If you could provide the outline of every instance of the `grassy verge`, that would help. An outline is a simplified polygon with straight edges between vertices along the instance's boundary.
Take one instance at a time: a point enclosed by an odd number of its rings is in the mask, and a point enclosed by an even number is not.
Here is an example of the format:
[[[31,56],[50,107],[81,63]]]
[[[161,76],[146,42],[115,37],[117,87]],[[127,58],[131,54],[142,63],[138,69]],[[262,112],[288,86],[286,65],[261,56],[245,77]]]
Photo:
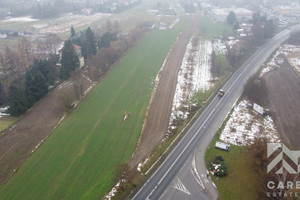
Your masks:
[[[248,200],[257,199],[257,190],[256,186],[258,175],[255,171],[252,166],[251,158],[248,147],[243,147],[231,145],[231,150],[228,152],[219,150],[214,147],[215,144],[219,139],[221,133],[229,119],[233,111],[233,109],[223,124],[216,134],[206,152],[205,157],[205,162],[208,169],[211,161],[212,162],[216,156],[222,156],[227,164],[229,174],[228,175],[217,180],[215,176],[212,176],[212,179],[216,185],[218,189],[219,195],[219,200],[226,200],[239,199]]]
[[[14,124],[17,122],[18,118],[13,117],[9,116],[3,116],[2,118],[1,116],[0,123],[0,132],[4,131],[8,129]]]
[[[219,23],[213,23],[213,22],[209,17],[205,16],[200,16],[199,18],[201,26],[201,29],[206,39],[210,39],[213,37],[219,37],[225,35],[232,35],[233,32],[232,27],[227,24]]]
[[[166,31],[153,31],[148,35],[119,62],[93,90],[63,122],[7,183],[0,187],[0,199],[99,199],[113,186],[118,177],[117,166],[129,160],[135,149],[136,143],[139,137],[145,114],[152,90],[151,84],[163,62],[165,56],[178,35],[179,31],[174,29]],[[124,121],[125,113],[129,113],[129,117]]]
[[[217,56],[216,54],[216,67],[217,65],[220,69],[220,74],[226,74],[226,73],[228,70],[228,63],[226,55],[222,54],[218,54]]]

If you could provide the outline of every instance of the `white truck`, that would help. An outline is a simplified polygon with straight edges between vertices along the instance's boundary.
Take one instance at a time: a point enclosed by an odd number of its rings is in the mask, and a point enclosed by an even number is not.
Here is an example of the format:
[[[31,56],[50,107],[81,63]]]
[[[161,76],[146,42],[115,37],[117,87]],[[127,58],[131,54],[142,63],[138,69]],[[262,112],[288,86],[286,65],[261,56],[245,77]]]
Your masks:
[[[227,151],[230,151],[230,144],[228,144],[221,142],[217,141],[215,145],[216,148]]]

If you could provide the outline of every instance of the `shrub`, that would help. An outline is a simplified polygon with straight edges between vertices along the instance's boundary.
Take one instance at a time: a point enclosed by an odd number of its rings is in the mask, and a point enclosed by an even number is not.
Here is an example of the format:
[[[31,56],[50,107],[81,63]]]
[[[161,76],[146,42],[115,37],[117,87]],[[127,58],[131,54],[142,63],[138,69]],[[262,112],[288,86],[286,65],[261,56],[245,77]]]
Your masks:
[[[216,156],[216,157],[212,163],[211,163],[210,167],[210,171],[212,171],[216,177],[217,176],[222,177],[227,175],[228,173],[227,165],[226,164],[222,156]]]

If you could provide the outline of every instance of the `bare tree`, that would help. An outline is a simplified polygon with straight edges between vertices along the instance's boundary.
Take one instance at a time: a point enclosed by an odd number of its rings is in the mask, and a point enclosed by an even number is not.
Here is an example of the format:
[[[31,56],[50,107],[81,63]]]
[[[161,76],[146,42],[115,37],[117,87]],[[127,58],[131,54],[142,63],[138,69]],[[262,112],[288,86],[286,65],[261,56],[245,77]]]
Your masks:
[[[22,37],[22,39],[20,43],[19,41],[18,48],[18,52],[20,55],[22,62],[24,66],[30,66],[32,64],[33,60],[33,48],[31,42],[26,37]]]
[[[101,68],[97,68],[97,66],[92,66],[88,68],[88,75],[92,80],[93,81],[98,81],[100,77],[104,74]]]
[[[47,39],[46,42],[46,46],[49,54],[56,54],[58,49],[59,45],[62,44],[62,40],[56,35],[58,34],[49,34]]]
[[[49,59],[52,55],[56,55],[59,47],[62,42],[60,38],[55,34],[49,34],[46,39],[47,40],[42,40],[36,41],[36,49],[35,58],[40,59]]]
[[[107,20],[106,25],[106,32],[111,32],[112,30],[112,24],[110,20]]]
[[[115,34],[116,33],[120,32],[120,25],[118,21],[114,21],[113,23],[112,30]]]
[[[14,77],[15,79],[22,76],[25,72],[25,67],[22,66],[21,59],[18,53],[13,51],[8,47],[6,47],[5,50],[4,54],[7,67],[10,71],[10,75]]]
[[[9,81],[9,71],[8,66],[6,62],[6,60],[2,53],[0,51],[0,63],[3,69],[4,77],[6,81]]]
[[[80,100],[84,95],[84,84],[83,77],[80,71],[79,70],[72,72],[71,79],[72,85],[74,89],[74,93],[77,100]]]
[[[274,159],[280,152],[275,152],[267,159],[267,144],[268,142],[266,138],[262,137],[258,138],[258,137],[254,139],[254,143],[249,146],[249,152],[251,155],[251,159],[250,161],[254,170],[256,171],[258,175],[256,180],[257,182],[258,199],[266,199],[266,195],[268,192],[271,196],[267,199],[278,200],[283,199],[280,194],[284,195],[284,193],[294,192],[293,189],[287,189],[286,187],[282,188],[275,187],[271,188],[268,185],[269,182],[273,182],[277,185],[280,182],[285,183],[288,181],[292,181],[296,186],[296,180],[298,179],[298,175],[293,174],[289,174],[285,169],[282,174],[275,173],[283,166],[279,165],[276,165],[273,170],[269,173],[267,173],[267,166],[270,160]],[[293,197],[289,197],[284,199],[294,199]],[[274,193],[277,196],[273,196]]]
[[[65,89],[65,90],[61,92],[58,96],[58,99],[63,105],[66,113],[70,113],[74,106],[73,104],[73,100],[72,95],[70,89]]]

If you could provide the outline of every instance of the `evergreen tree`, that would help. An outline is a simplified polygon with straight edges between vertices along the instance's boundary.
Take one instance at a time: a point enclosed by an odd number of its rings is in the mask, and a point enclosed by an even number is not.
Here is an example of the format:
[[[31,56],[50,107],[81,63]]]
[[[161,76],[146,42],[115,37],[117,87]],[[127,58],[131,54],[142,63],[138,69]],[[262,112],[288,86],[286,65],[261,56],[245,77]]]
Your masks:
[[[80,66],[79,59],[77,54],[75,51],[73,44],[69,40],[65,42],[64,47],[62,51],[61,66],[62,64],[60,71],[60,78],[64,80],[68,79],[70,76],[71,72]]]
[[[112,38],[110,33],[109,32],[105,32],[107,33],[103,34],[100,40],[99,45],[100,48],[105,48],[110,47],[110,43]]]
[[[118,40],[117,35],[116,33],[112,33],[106,32],[107,33],[103,34],[99,42],[98,43],[99,48],[105,48],[110,47],[110,45],[111,41],[115,41]]]
[[[236,20],[236,16],[234,12],[232,11],[231,10],[227,17],[227,23],[231,25],[233,25]]]
[[[87,30],[86,31],[86,35],[85,33],[86,39],[86,43],[85,47],[86,45],[87,57],[88,57],[92,55],[96,55],[97,49],[95,36],[90,27],[89,26]]]
[[[264,23],[262,22],[256,22],[258,23],[254,24],[253,29],[253,40],[254,44],[259,45],[263,44],[264,42],[265,37],[264,28]]]
[[[80,32],[79,36],[74,38],[71,38],[71,41],[75,44],[81,47],[82,56],[86,59],[92,55],[96,55],[97,51],[97,45],[96,41],[95,36],[90,27],[84,31]]]
[[[37,65],[26,72],[25,77],[25,93],[28,105],[31,106],[36,102],[46,95],[48,92],[48,85],[46,80],[43,74],[39,71]]]
[[[107,32],[111,32],[112,30],[112,25],[110,20],[107,20],[106,25],[106,30]]]
[[[273,20],[267,20],[265,24],[265,28],[264,26],[265,32],[265,37],[267,38],[269,38],[273,37],[274,33],[274,27]]]
[[[211,68],[210,70],[213,77],[215,78],[219,76],[219,70],[216,64],[216,56],[215,51],[212,51],[211,56]]]
[[[72,25],[71,30],[71,38],[73,38],[76,34],[74,27]]]
[[[35,60],[33,66],[33,68],[37,67],[37,68],[43,75],[46,80],[46,81],[48,85],[52,85],[54,82],[55,77],[54,73],[54,69],[50,61],[46,60]]]
[[[28,108],[27,103],[25,96],[24,90],[21,89],[15,86],[16,85],[11,85],[9,88],[8,95],[9,105],[10,103],[9,113],[13,116],[18,116],[26,112]]]

